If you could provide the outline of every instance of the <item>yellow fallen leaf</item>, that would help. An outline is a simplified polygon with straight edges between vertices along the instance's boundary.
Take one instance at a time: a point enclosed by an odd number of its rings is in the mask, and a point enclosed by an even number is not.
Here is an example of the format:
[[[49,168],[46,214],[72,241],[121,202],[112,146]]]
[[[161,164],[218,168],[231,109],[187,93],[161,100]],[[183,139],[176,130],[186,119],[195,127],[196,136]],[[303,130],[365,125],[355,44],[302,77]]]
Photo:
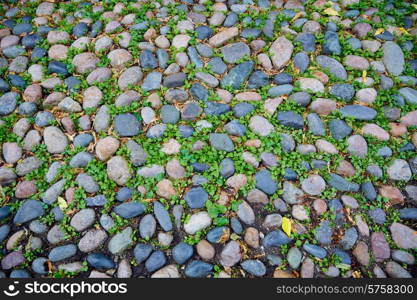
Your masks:
[[[292,22],[293,22],[298,19],[301,15],[301,12],[300,12],[296,13],[296,14],[291,21]]]
[[[360,278],[361,276],[361,272],[359,271],[355,271],[352,273],[352,277],[356,278]]]
[[[362,78],[365,83],[366,81],[367,75],[367,71],[365,70],[363,70],[362,74]]]
[[[292,230],[291,220],[285,217],[283,217],[282,220],[282,228],[285,233],[289,236],[291,235],[291,228]]]
[[[58,197],[57,199],[59,207],[62,209],[60,210],[65,210],[68,206],[67,202],[61,197]]]
[[[326,14],[332,16],[339,16],[339,13],[335,10],[332,8],[330,7],[324,10],[325,15]]]
[[[417,8],[417,4],[412,4],[412,5],[416,10]]]
[[[386,30],[384,28],[380,28],[376,30],[375,35],[375,36],[380,34],[384,32]]]
[[[399,29],[399,31],[405,34],[408,34],[408,31],[402,27],[397,28]]]

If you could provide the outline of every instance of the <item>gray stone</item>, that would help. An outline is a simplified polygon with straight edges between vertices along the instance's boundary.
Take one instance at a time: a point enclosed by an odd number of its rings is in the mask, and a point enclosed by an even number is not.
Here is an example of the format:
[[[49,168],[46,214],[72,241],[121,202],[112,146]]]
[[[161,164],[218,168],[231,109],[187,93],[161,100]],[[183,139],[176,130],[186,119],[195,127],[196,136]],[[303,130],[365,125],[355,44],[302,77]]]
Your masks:
[[[391,41],[386,41],[388,42],[385,42],[382,48],[383,54],[382,61],[383,61],[388,72],[393,75],[397,76],[401,74],[403,72],[404,68],[405,61],[404,60],[404,55],[400,47],[395,43]]]
[[[132,237],[133,231],[131,227],[128,227],[124,229],[124,230],[117,234],[113,236],[111,240],[109,242],[108,247],[109,251],[113,254],[119,254],[123,252],[133,244]]]
[[[222,151],[231,152],[234,150],[234,145],[232,141],[226,134],[212,133],[209,136],[209,140],[211,145],[214,149]]]
[[[58,153],[62,153],[68,145],[68,140],[64,133],[57,127],[53,126],[50,126],[44,129],[43,135],[44,141],[47,147],[48,152],[54,154]]]
[[[221,80],[221,87],[224,88],[229,86],[233,88],[234,89],[239,89],[244,82],[246,82],[253,69],[254,65],[254,61],[247,61],[237,65],[231,69],[230,70]]]
[[[86,208],[81,210],[73,216],[70,222],[70,226],[74,227],[77,232],[81,232],[85,230],[91,226],[95,221],[96,217],[95,216],[95,211],[90,208]]]
[[[347,73],[345,69],[342,64],[335,59],[327,56],[321,55],[316,58],[317,63],[319,64],[322,69],[327,70],[334,76],[342,80],[347,80]]]
[[[250,50],[246,43],[240,42],[236,43],[229,44],[221,48],[221,53],[222,51],[224,61],[228,63],[235,63],[240,59],[245,56],[250,56]]]

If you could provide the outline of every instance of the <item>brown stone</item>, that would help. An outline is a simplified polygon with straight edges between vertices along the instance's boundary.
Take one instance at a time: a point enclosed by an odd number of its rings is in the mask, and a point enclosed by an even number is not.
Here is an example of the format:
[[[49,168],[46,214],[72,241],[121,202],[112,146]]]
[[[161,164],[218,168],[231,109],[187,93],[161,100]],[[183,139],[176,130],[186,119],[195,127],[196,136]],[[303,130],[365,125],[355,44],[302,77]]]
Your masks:
[[[170,199],[177,194],[176,193],[176,192],[171,181],[167,179],[162,179],[156,186],[156,192],[159,196],[164,198],[166,199]]]
[[[237,174],[235,175],[230,177],[226,182],[227,185],[235,189],[236,190],[238,190],[245,185],[246,185],[247,181],[247,179],[246,175],[242,174]]]
[[[313,76],[323,83],[323,84],[327,84],[329,80],[329,77],[323,72],[319,71],[315,71],[314,73],[313,71]]]
[[[282,270],[278,269],[276,269],[273,274],[273,277],[276,278],[296,278],[293,273],[292,273],[289,271]]]
[[[109,136],[98,141],[95,148],[96,154],[99,159],[103,161],[108,159],[116,152],[119,147],[120,143],[116,138]]]
[[[323,98],[318,98],[310,104],[310,109],[320,115],[327,115],[334,111],[336,108],[336,102],[332,100]]]
[[[399,189],[395,187],[386,185],[384,185],[379,188],[379,192],[381,196],[390,199],[390,203],[391,205],[402,204],[404,201],[404,197]]]
[[[368,251],[368,247],[367,244],[362,241],[361,241],[359,242],[358,242],[353,252],[354,255],[360,264],[366,266],[368,265],[370,260],[370,256]]]
[[[210,46],[215,47],[216,47],[220,46],[224,44],[229,40],[233,38],[239,34],[239,31],[237,27],[230,27],[232,28],[227,28],[221,31],[209,39],[209,42]]]
[[[371,236],[371,243],[372,251],[377,262],[380,262],[390,257],[390,248],[387,242],[383,233],[381,232],[373,232]]]
[[[385,141],[389,140],[390,136],[389,133],[379,126],[375,124],[367,124],[361,129],[363,130],[363,134],[367,134],[372,136],[380,140]]]
[[[68,188],[65,192],[65,198],[68,203],[72,202],[74,198],[75,188],[73,187]]]
[[[320,215],[327,211],[327,204],[325,200],[320,199],[316,199],[313,203],[313,207],[319,216]]]
[[[72,62],[76,69],[77,73],[88,73],[94,70],[99,62],[99,60],[95,54],[90,52],[86,52],[84,53],[78,54],[74,57]]]
[[[184,167],[182,166],[178,160],[174,158],[175,159],[170,160],[166,165],[166,171],[169,176],[175,179],[179,179],[185,177],[186,173],[186,171]]]
[[[301,269],[301,277],[304,278],[313,278],[314,276],[314,270],[315,266],[313,261],[309,258],[306,258],[302,264]]]
[[[349,177],[354,176],[355,172],[355,170],[352,164],[349,162],[345,160],[342,160],[339,165],[336,171],[336,173],[342,176]]]
[[[30,102],[39,103],[39,101],[42,97],[42,89],[40,85],[38,84],[32,84],[27,87],[24,92],[23,95],[24,100]]]
[[[247,201],[250,203],[256,203],[267,204],[269,201],[268,196],[264,193],[261,191],[257,189],[254,189],[250,191],[247,196]]]
[[[61,120],[61,124],[62,124],[65,130],[65,131],[71,135],[75,133],[75,127],[73,122],[71,118],[69,117],[63,117]]]
[[[408,127],[409,126],[417,126],[417,109],[416,111],[412,111],[408,113],[404,116],[401,119],[401,124],[402,124]]]
[[[214,257],[215,253],[215,249],[214,248],[209,242],[205,240],[201,240],[196,246],[196,249],[199,256],[204,260],[210,260]]]
[[[245,242],[250,246],[254,248],[258,248],[259,246],[259,232],[256,228],[252,227],[250,227],[246,229],[246,230],[244,238]]]
[[[31,196],[37,193],[37,188],[34,181],[22,181],[17,184],[15,192],[15,197],[21,199],[29,198]]]
[[[388,125],[390,125],[390,134],[395,137],[398,137],[403,135],[407,133],[407,127],[403,124],[401,124],[392,122]]]

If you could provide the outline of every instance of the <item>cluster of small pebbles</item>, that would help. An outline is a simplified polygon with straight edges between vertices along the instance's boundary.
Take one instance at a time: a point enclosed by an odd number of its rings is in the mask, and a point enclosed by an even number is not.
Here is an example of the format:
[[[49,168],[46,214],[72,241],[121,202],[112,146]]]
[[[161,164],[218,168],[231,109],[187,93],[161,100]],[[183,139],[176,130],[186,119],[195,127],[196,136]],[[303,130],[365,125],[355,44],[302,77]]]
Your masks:
[[[413,0],[120,0],[104,1],[4,0],[0,6],[0,277],[15,278],[40,277],[126,278],[135,277],[209,277],[213,278],[248,277],[302,278],[319,277],[385,277],[398,278],[417,277],[417,6]]]

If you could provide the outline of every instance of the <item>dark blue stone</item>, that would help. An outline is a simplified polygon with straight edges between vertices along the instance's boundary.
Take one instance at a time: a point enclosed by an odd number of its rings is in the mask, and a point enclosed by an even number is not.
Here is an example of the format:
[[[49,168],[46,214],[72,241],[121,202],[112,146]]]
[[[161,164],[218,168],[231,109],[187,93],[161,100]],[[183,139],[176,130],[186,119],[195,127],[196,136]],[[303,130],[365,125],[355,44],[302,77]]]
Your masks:
[[[361,184],[361,190],[363,194],[366,199],[372,201],[376,199],[377,197],[377,193],[373,184],[369,181],[368,181]]]
[[[330,173],[330,177],[328,181],[328,184],[339,191],[346,192],[358,192],[359,190],[359,185],[355,183],[347,181],[347,180],[339,175],[332,173]]]
[[[26,116],[32,116],[36,113],[38,109],[36,104],[32,102],[24,102],[19,105],[19,114]]]
[[[144,212],[145,208],[143,204],[138,202],[131,202],[127,203],[124,203],[119,205],[114,208],[114,212],[118,215],[122,217],[127,219],[136,217],[140,215]]]
[[[87,133],[81,133],[74,138],[73,143],[76,148],[78,146],[83,147],[87,147],[93,140],[94,139],[92,135]]]
[[[248,61],[241,63],[232,68],[221,80],[221,88],[230,87],[234,89],[238,89],[242,86],[244,82],[246,82],[250,75],[252,71],[254,66],[254,62],[252,61]]]
[[[97,195],[93,197],[90,197],[86,198],[86,203],[88,207],[97,207],[104,206],[107,200],[106,199],[104,195]]]
[[[202,25],[203,26],[198,26],[195,30],[197,33],[197,38],[201,40],[202,40],[206,39],[210,37],[214,34],[214,30],[208,26]]]
[[[0,78],[0,92],[8,92],[10,90],[10,86],[7,81],[3,80],[5,79]]]
[[[315,47],[316,39],[314,34],[310,33],[301,33],[296,37],[295,41],[300,42],[302,46],[304,51],[308,52],[312,52],[315,51]]]
[[[210,101],[211,102],[206,102],[206,106],[204,109],[204,111],[206,115],[219,116],[226,113],[230,111],[230,106],[227,104],[214,102]]]
[[[346,252],[340,249],[336,248],[333,250],[333,254],[340,258],[342,264],[351,265],[351,260],[350,255]]]
[[[21,76],[17,75],[10,74],[9,76],[8,74],[8,79],[11,85],[11,86],[21,88],[25,88],[27,86],[26,82]]]
[[[243,227],[239,220],[235,217],[232,217],[231,220],[231,224],[230,224],[233,230],[236,234],[241,234],[243,231]]]
[[[273,81],[274,83],[278,85],[289,84],[293,81],[293,77],[289,74],[284,72],[279,74],[278,74],[274,76]]]
[[[221,161],[219,166],[220,168],[220,175],[225,178],[227,178],[233,175],[235,171],[233,160],[229,158],[226,158]]]
[[[11,210],[10,206],[2,206],[4,207],[0,207],[0,221],[4,220],[6,218],[10,215],[11,211]]]
[[[308,69],[310,61],[308,55],[304,52],[298,52],[294,57],[294,65],[299,71],[301,73],[305,72]]]
[[[284,176],[283,176],[285,180],[294,181],[298,179],[298,175],[293,169],[289,168],[285,168],[284,172]]]
[[[81,83],[81,82],[78,78],[74,76],[70,76],[64,80],[64,83],[67,87],[70,92],[75,92],[79,90]]]
[[[236,13],[232,12],[226,17],[226,18],[223,24],[224,27],[231,27],[235,25],[238,20],[238,15]]]
[[[206,191],[201,187],[195,187],[197,188],[192,188],[185,194],[184,198],[187,204],[190,208],[195,209],[204,207],[205,204],[208,199],[208,195]]]
[[[172,250],[172,256],[175,262],[180,265],[184,264],[187,260],[191,258],[194,253],[193,247],[183,242],[181,242],[175,246]]]
[[[151,245],[147,244],[137,244],[134,249],[133,252],[134,256],[136,260],[139,264],[143,262],[149,257],[153,250],[153,248]]]
[[[13,220],[14,224],[22,224],[37,218],[43,215],[45,212],[43,205],[45,205],[41,202],[36,200],[26,200],[21,206],[18,210]]]
[[[208,90],[203,86],[199,83],[194,83],[190,89],[190,91],[194,99],[206,101],[208,98]]]
[[[212,229],[208,232],[206,236],[207,240],[211,243],[219,243],[222,241],[222,237],[224,237],[224,235],[228,233],[229,229],[227,227],[223,226],[221,227],[217,227]]]
[[[122,187],[116,194],[116,200],[122,202],[126,201],[130,199],[132,199],[131,198],[133,194],[131,189],[127,187]]]
[[[164,252],[158,250],[158,251],[153,252],[147,260],[146,259],[145,266],[146,270],[151,273],[159,269],[165,265],[166,261],[166,257],[164,253]]]
[[[98,21],[94,22],[91,28],[90,36],[94,38],[95,37],[102,31],[103,25],[102,21],[100,20],[96,20]]]
[[[273,179],[271,174],[270,171],[264,169],[256,173],[255,178],[256,184],[256,188],[257,188],[267,194],[270,195],[274,194],[277,190],[277,182]]]
[[[92,253],[87,256],[87,261],[93,268],[102,269],[110,269],[115,268],[116,265],[115,264],[113,260],[109,257],[103,254],[99,253]]]
[[[21,23],[16,25],[13,28],[13,34],[16,35],[20,35],[24,33],[31,33],[33,28],[31,24],[25,23]]]
[[[227,70],[227,66],[220,57],[213,57],[208,63],[208,67],[210,67],[211,71],[212,71],[217,74],[222,74]]]
[[[243,117],[248,114],[252,112],[254,110],[254,106],[251,104],[246,102],[242,102],[237,104],[233,107],[234,116],[238,118]]]
[[[417,219],[417,208],[404,208],[399,210],[400,218],[405,220],[409,220],[416,221]]]
[[[329,208],[335,216],[335,222],[337,225],[341,225],[345,223],[346,221],[344,214],[343,207],[343,206],[339,199],[333,199],[329,201]]]
[[[33,49],[36,45],[37,42],[42,40],[42,39],[39,35],[35,33],[36,34],[31,34],[27,35],[22,38],[22,45],[27,49]]]
[[[304,244],[303,247],[304,250],[310,254],[321,259],[325,258],[327,255],[327,253],[325,249],[316,245],[310,244]]]
[[[143,50],[140,56],[140,63],[142,68],[149,69],[154,69],[158,67],[158,62],[154,54],[149,50]]]
[[[292,111],[280,111],[282,112],[278,112],[277,116],[278,122],[282,125],[296,129],[303,129],[304,125],[304,121],[302,117],[298,114]]]
[[[211,167],[207,164],[203,163],[198,163],[199,162],[195,163],[192,163],[191,165],[193,169],[193,171],[197,172],[202,173],[209,169]]]
[[[36,62],[40,60],[42,58],[47,54],[47,50],[44,49],[44,48],[36,47],[38,48],[34,48],[32,52],[31,57],[32,62]]]
[[[256,89],[269,84],[269,76],[262,71],[256,71],[252,73],[252,74],[249,78],[247,87],[250,89]]]
[[[88,25],[86,23],[82,22],[81,22],[77,24],[73,27],[72,33],[75,37],[79,38],[80,37],[85,36],[88,31]]]
[[[182,136],[182,137],[186,138],[190,137],[193,133],[194,131],[193,127],[186,125],[181,125],[179,126],[178,127],[178,128]]]
[[[10,226],[7,224],[0,226],[0,243],[4,241],[6,239],[10,232]]]
[[[154,213],[157,220],[160,225],[164,231],[171,231],[173,227],[171,219],[169,214],[167,210],[160,202],[156,201],[154,203],[153,209],[154,207]]]
[[[66,76],[67,75],[69,74],[66,64],[57,61],[53,61],[48,63],[48,73],[55,73]]]
[[[291,240],[284,232],[280,230],[276,230],[271,232],[266,235],[263,241],[263,245],[265,248],[278,247],[282,245],[287,244],[291,242]]]
[[[187,265],[185,269],[185,273],[186,277],[195,278],[199,278],[206,277],[211,274],[213,267],[211,264],[202,261],[194,260]]]
[[[188,47],[187,52],[188,56],[193,64],[194,64],[196,68],[200,68],[204,67],[204,63],[201,59],[197,51],[194,47]]]
[[[334,119],[329,122],[329,127],[331,134],[334,139],[338,140],[342,139],[346,137],[352,133],[352,128],[348,125],[342,120]]]
[[[10,278],[31,278],[31,277],[30,273],[26,270],[13,270],[10,274]]]

